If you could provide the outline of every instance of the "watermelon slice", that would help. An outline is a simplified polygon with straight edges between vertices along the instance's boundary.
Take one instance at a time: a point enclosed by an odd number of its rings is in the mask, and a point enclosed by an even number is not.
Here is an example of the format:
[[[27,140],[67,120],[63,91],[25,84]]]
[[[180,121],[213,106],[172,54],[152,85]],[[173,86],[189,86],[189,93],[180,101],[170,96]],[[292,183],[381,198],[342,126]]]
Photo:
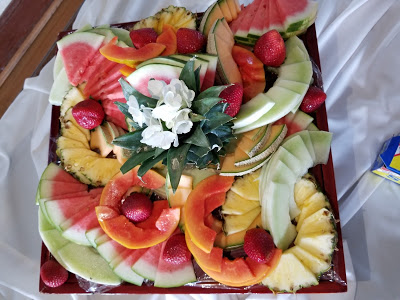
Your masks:
[[[159,287],[176,287],[181,286],[187,283],[196,281],[196,277],[194,271],[192,260],[185,261],[178,264],[173,264],[167,261],[163,258],[163,254],[165,247],[167,244],[165,241],[162,245],[158,262],[157,270],[154,282],[154,286]]]
[[[264,26],[264,20],[268,20],[269,19],[264,17],[268,15],[269,9],[269,1],[271,0],[263,0],[258,9],[250,26],[248,33],[248,37],[253,37],[257,39],[258,38],[263,34]]]
[[[121,253],[120,253],[109,263],[113,270],[119,277],[128,282],[139,286],[142,285],[144,278],[142,277],[132,270],[132,267],[148,249],[126,249]]]
[[[63,169],[63,168],[59,166],[54,163],[50,163],[46,168],[42,174],[41,179],[42,180],[59,181],[63,182],[76,183],[80,183],[80,181],[76,179],[70,174]]]
[[[114,102],[121,102],[126,103],[126,100],[121,98],[122,99],[117,99],[114,101],[109,99],[105,99],[101,101],[104,110],[106,115],[106,120],[111,122],[126,130],[128,130],[128,128],[126,123],[125,116],[119,109]]]
[[[71,193],[82,191],[87,191],[87,187],[85,184],[79,183],[69,182],[65,182],[61,184],[58,184],[58,181],[49,180],[45,179],[41,179],[39,183],[38,190],[38,194],[39,198],[50,198],[63,195],[67,195]]]
[[[80,83],[81,77],[92,59],[98,51],[104,40],[104,36],[88,32],[78,32],[68,35],[57,42],[57,45],[61,55],[66,73],[69,80],[72,85],[76,86]]]
[[[108,71],[108,72],[101,73],[97,76],[91,78],[87,83],[84,89],[84,93],[86,96],[93,95],[96,93],[98,94],[102,92],[103,88],[109,84],[112,84],[116,82],[123,76],[120,72],[119,70],[123,67],[123,65],[112,62],[112,66]]]
[[[284,21],[283,22],[284,18],[281,17],[280,12],[277,5],[276,0],[270,0],[269,3],[269,26],[268,31],[276,29],[274,30],[276,30],[280,32],[284,32],[284,30],[285,30],[283,25]]]
[[[143,277],[154,281],[156,277],[158,265],[160,254],[161,254],[162,246],[165,242],[156,245],[148,249],[136,262],[132,267],[133,271],[134,271],[138,274]]]
[[[248,34],[253,20],[260,6],[261,6],[262,0],[256,0],[251,4],[248,6],[252,6],[247,10],[245,16],[241,22],[240,25],[235,33],[235,38],[238,39],[243,39],[247,40],[248,38]]]

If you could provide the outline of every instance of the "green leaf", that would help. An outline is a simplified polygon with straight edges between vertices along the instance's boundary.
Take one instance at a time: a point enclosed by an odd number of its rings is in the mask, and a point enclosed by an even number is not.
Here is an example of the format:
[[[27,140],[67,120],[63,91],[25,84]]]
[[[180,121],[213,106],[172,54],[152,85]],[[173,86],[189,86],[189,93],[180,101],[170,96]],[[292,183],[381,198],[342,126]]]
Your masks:
[[[234,119],[230,116],[226,114],[219,112],[211,112],[211,111],[206,115],[207,119],[202,121],[203,122],[202,126],[203,132],[207,134],[208,133],[222,125]]]
[[[199,99],[197,98],[193,101],[192,106],[192,110],[197,113],[203,115],[204,115],[213,107],[219,102],[222,100],[221,98],[217,97],[210,97],[209,98],[205,98]]]
[[[155,108],[158,100],[148,97],[142,94],[129,84],[124,78],[120,78],[119,81],[121,85],[123,92],[124,96],[128,102],[130,96],[133,95],[137,100],[139,104],[140,105],[138,106],[143,105],[147,107]]]
[[[185,65],[182,70],[180,74],[179,79],[185,82],[186,86],[191,90],[193,90],[196,94],[197,86],[196,79],[194,71],[194,62],[193,60],[189,60]]]
[[[142,152],[138,153],[131,156],[124,164],[120,169],[123,174],[127,173],[129,171],[138,165],[141,164],[149,158],[154,156],[155,150],[150,150],[152,151]]]
[[[168,151],[165,150],[163,151],[157,155],[156,156],[156,152],[154,156],[155,157],[151,157],[145,160],[141,165],[138,170],[137,176],[140,178],[145,175],[145,173],[149,170],[157,163],[167,157]],[[156,149],[160,149],[162,148],[158,148]]]
[[[207,137],[211,146],[211,148],[215,148],[213,150],[217,152],[224,146],[222,140],[217,136],[214,134],[211,133],[207,134]]]
[[[198,122],[205,119],[206,118],[202,115],[194,113],[190,112],[192,113],[189,113],[189,115],[190,119],[193,123]]]
[[[168,152],[167,159],[167,163],[168,171],[170,178],[171,186],[173,190],[174,194],[178,186],[181,175],[186,163],[186,158],[188,151],[190,147],[190,144],[184,144],[180,146],[175,148],[175,147],[170,148]]]
[[[118,101],[113,102],[115,103],[115,104],[119,109],[127,118],[131,118],[132,116],[129,112],[129,110],[128,112],[129,107],[127,103],[120,102]]]
[[[231,126],[227,126],[229,123],[224,124],[224,126],[221,126],[214,129],[210,131],[210,133],[215,134],[218,138],[224,142],[227,140],[229,140],[235,137],[232,132],[232,130]]]
[[[220,93],[228,87],[230,85],[226,85],[222,86],[213,86],[200,93],[197,97],[197,101],[198,100],[206,98],[212,98],[219,97]]]
[[[200,126],[197,126],[192,135],[185,140],[184,139],[184,143],[196,145],[200,147],[207,147],[209,150],[210,148],[210,144],[207,137],[204,133]]]
[[[139,148],[144,146],[145,145],[139,142],[142,138],[142,133],[143,129],[141,130],[137,130],[133,132],[128,132],[127,134],[120,136],[116,138],[112,141],[112,144],[119,146],[126,149],[135,150]]]
[[[165,151],[167,150],[157,147],[155,149],[155,157],[159,156],[159,155]]]
[[[198,94],[200,90],[200,72],[201,66],[200,66],[194,71],[196,86],[195,94]]]
[[[189,154],[191,152],[195,154],[198,158],[202,157],[208,153],[212,149],[205,147],[201,147],[194,145],[192,145],[189,150]]]

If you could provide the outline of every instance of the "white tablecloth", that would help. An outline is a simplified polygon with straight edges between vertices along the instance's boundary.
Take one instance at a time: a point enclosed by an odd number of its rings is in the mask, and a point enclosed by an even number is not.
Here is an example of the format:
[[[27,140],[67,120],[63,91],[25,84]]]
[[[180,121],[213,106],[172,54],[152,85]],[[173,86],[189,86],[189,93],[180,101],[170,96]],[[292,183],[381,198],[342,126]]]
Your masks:
[[[328,94],[327,107],[330,130],[334,133],[332,148],[345,249],[349,291],[343,295],[278,295],[280,299],[400,299],[400,288],[398,276],[400,272],[400,186],[371,174],[369,169],[383,142],[388,138],[400,132],[400,108],[398,96],[398,75],[400,40],[400,2],[395,0],[319,0],[319,14],[316,24],[325,90]],[[152,295],[137,296],[63,295],[57,296],[43,295],[38,292],[40,249],[41,242],[37,228],[37,208],[34,203],[34,197],[39,177],[47,164],[48,140],[51,108],[47,100],[52,81],[52,61],[42,71],[38,77],[27,79],[23,90],[0,121],[0,299],[109,299],[159,299],[159,296]],[[212,1],[149,0],[145,1],[109,0],[87,0],[83,5],[74,24],[74,29],[89,23],[94,25],[132,21],[153,14],[170,3],[186,7],[194,11],[203,11]],[[240,295],[198,296],[193,299],[268,299],[276,296]],[[169,295],[165,299],[188,299],[184,296]]]

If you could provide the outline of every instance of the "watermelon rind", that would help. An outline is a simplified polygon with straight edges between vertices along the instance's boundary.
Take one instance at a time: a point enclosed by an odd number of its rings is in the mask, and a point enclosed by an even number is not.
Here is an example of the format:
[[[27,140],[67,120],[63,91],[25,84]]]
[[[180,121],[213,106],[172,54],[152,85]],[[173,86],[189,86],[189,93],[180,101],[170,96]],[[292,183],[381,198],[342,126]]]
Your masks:
[[[286,17],[284,24],[285,31],[282,34],[284,38],[288,38],[292,36],[301,34],[310,26],[314,23],[317,16],[318,7],[318,3],[315,1],[308,1],[308,5],[306,7],[303,11],[291,16]],[[279,12],[282,14],[282,11]]]

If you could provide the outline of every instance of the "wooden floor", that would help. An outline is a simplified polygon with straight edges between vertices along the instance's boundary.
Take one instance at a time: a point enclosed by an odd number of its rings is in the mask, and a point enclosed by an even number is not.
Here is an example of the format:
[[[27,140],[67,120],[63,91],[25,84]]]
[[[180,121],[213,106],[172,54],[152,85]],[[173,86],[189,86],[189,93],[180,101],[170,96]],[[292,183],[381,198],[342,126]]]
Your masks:
[[[59,32],[70,29],[83,0],[13,0],[1,16],[0,19],[0,25],[2,29],[0,35],[0,57],[3,57],[0,61],[0,119],[7,109],[22,89],[25,78],[38,75],[41,69],[55,54],[55,44]]]

